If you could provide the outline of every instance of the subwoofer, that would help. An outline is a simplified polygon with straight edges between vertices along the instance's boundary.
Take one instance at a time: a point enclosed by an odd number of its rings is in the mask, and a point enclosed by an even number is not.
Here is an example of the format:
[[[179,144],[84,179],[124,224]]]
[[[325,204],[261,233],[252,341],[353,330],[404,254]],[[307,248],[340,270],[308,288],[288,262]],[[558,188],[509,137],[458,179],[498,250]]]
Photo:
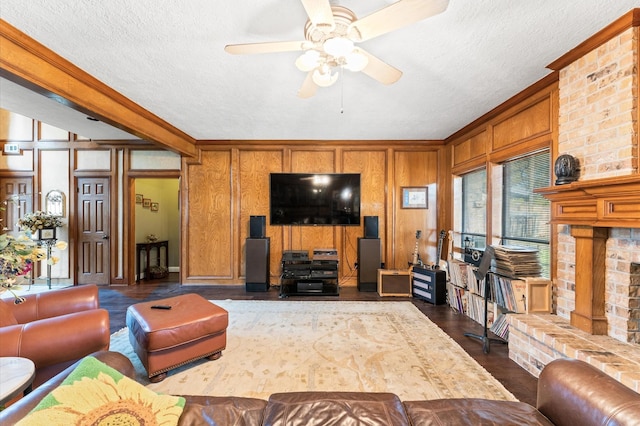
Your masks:
[[[364,216],[364,238],[379,238],[378,223],[378,216]]]
[[[249,234],[250,238],[264,238],[266,235],[266,216],[250,216],[250,225]]]

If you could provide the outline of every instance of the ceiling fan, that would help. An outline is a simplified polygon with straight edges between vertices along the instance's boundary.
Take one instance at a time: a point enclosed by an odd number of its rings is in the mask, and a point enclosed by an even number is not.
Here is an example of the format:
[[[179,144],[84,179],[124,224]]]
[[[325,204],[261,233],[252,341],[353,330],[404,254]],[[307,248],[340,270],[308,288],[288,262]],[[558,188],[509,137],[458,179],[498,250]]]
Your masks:
[[[298,69],[308,73],[298,93],[298,97],[307,98],[313,96],[318,87],[327,87],[333,84],[338,78],[337,70],[346,69],[356,72],[360,71],[383,84],[393,84],[403,75],[401,71],[377,58],[356,45],[356,43],[363,42],[417,22],[445,11],[450,0],[399,0],[359,20],[352,11],[342,6],[332,6],[329,0],[300,0],[309,18],[304,28],[304,40],[294,41],[269,42],[227,45],[224,50],[231,54],[251,54],[296,51],[304,52],[295,62]]]

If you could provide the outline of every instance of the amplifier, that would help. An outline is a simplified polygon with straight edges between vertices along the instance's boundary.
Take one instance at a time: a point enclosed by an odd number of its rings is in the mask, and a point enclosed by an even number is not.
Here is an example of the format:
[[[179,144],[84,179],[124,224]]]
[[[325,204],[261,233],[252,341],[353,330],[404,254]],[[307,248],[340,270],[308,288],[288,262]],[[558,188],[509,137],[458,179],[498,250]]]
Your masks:
[[[437,305],[446,303],[446,273],[444,270],[430,269],[415,267],[413,269],[413,296]]]
[[[308,269],[295,269],[291,270],[287,269],[288,270],[283,271],[282,276],[283,278],[288,279],[298,279],[307,278],[311,275],[311,271],[307,268]]]
[[[282,261],[290,261],[305,260],[309,260],[309,256],[308,251],[295,251],[291,250],[293,251],[283,251],[282,257]]]
[[[378,269],[378,294],[381,296],[401,296],[408,297],[412,296],[411,277],[409,270],[390,270]]]
[[[337,261],[338,259],[338,254],[336,249],[314,249],[313,252],[313,259],[316,260],[332,260]]]
[[[310,269],[310,264],[307,262],[294,263],[288,262],[287,264],[286,262],[284,269],[289,270],[304,270],[309,271]]]
[[[297,292],[302,293],[308,292],[313,293],[318,293],[323,291],[323,281],[300,281],[296,283],[296,288]]]
[[[337,271],[335,270],[324,270],[312,269],[311,272],[311,277],[314,278],[319,278],[326,279],[337,278]]]
[[[325,270],[337,270],[338,268],[338,262],[336,261],[325,261],[327,260],[319,261],[315,260],[311,262],[311,267],[312,269]]]

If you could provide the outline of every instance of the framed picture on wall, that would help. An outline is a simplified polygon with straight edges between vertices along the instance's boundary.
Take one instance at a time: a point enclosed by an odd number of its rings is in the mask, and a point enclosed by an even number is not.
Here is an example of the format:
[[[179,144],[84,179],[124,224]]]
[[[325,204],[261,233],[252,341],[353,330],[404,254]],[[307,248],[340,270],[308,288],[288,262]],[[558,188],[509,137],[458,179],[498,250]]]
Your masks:
[[[147,198],[143,198],[142,202],[142,206],[146,208],[149,208],[151,204],[151,199]]]
[[[427,195],[428,187],[402,187],[402,208],[409,208],[426,209],[428,206],[427,201],[428,199]]]
[[[159,209],[159,203],[155,202],[153,203],[151,203],[150,208],[151,211],[158,211]]]
[[[135,203],[138,204],[142,204],[143,202],[143,194],[136,194],[135,197]]]

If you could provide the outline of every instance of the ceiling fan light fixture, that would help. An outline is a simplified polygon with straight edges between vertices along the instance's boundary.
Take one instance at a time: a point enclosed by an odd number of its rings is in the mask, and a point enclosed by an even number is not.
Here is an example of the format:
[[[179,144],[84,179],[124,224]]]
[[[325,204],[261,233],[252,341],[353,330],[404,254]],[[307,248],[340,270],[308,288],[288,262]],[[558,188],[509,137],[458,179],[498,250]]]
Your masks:
[[[347,38],[343,37],[333,37],[324,41],[323,46],[323,50],[328,54],[336,58],[345,57],[351,53],[354,49],[354,45],[353,41]]]
[[[363,70],[367,66],[369,61],[367,56],[363,54],[360,50],[356,48],[349,54],[345,58],[346,64],[343,66],[347,69],[353,72],[359,72]]]
[[[345,68],[353,72],[361,72],[383,84],[394,84],[402,75],[401,71],[362,49],[356,45],[423,20],[445,11],[450,0],[386,0],[389,5],[375,11],[360,19],[349,9],[336,4],[338,0],[301,0],[308,17],[304,29],[304,40],[298,41],[268,42],[226,45],[224,50],[233,54],[251,54],[281,52],[301,52],[295,63],[298,69],[306,73],[306,77],[298,95],[303,98],[308,98],[314,95],[318,86],[327,87],[335,83]]]
[[[310,71],[319,66],[320,62],[320,53],[315,50],[308,50],[298,58],[295,63],[296,67],[301,71],[306,72]]]
[[[337,81],[338,77],[338,73],[332,73],[330,67],[326,66],[319,67],[314,70],[312,75],[312,79],[315,84],[320,87],[328,87],[332,85]]]

